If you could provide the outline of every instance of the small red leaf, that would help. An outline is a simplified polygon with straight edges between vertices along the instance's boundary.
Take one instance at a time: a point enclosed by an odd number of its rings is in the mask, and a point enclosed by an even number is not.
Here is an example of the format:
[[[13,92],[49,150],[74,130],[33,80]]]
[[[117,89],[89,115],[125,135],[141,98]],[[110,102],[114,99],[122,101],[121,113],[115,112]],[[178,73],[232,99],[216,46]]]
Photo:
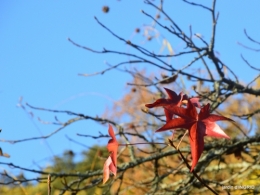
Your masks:
[[[110,171],[109,167],[112,162],[112,160],[110,156],[109,156],[107,160],[105,161],[103,169],[103,184],[106,183],[106,182],[109,178]]]
[[[108,132],[112,139],[109,140],[107,146],[107,148],[110,153],[110,155],[106,161],[103,168],[103,184],[107,181],[109,177],[109,172],[111,171],[115,176],[117,172],[117,155],[118,143],[115,136],[113,128],[109,123],[109,127]]]
[[[109,123],[109,131],[108,129],[109,135],[113,138],[111,139],[110,139],[108,143],[107,148],[110,153],[111,159],[112,157],[112,161],[116,167],[117,163],[117,155],[118,143],[115,136],[112,126]]]

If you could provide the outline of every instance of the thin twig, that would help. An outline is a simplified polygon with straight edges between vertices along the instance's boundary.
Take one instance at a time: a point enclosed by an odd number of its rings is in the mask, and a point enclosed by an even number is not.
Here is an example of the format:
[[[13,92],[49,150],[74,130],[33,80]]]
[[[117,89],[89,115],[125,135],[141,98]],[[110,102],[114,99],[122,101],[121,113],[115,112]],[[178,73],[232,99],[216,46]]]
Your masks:
[[[253,39],[247,34],[246,29],[244,29],[244,32],[248,39],[255,43],[259,44],[260,46],[260,42],[257,41]]]
[[[211,12],[213,10],[201,4],[193,3],[195,2],[190,2],[186,0],[182,0],[185,2],[189,4],[194,6],[198,6],[203,8]]]
[[[216,192],[202,180],[199,176],[195,171],[194,169],[192,172],[195,177],[206,187],[212,192],[217,195],[219,194]],[[174,146],[173,142],[169,139],[168,139],[170,143],[170,145],[178,151],[181,156],[181,157],[190,171],[191,167],[184,156],[183,155],[181,151]]]
[[[249,63],[243,56],[241,53],[241,57],[243,60],[249,67],[258,71],[260,71],[260,68],[256,68]]]

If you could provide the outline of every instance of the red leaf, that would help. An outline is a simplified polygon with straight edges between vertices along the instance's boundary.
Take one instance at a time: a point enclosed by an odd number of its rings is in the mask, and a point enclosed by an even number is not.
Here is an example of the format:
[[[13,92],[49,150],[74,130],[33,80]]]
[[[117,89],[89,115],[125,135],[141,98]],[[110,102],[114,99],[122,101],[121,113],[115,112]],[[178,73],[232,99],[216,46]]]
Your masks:
[[[181,100],[179,100],[181,92],[179,95],[179,96],[173,91],[167,88],[164,88],[168,95],[170,100],[174,100],[179,102]],[[182,94],[181,98],[182,100],[182,96],[183,96]]]
[[[103,184],[107,182],[106,181],[110,178],[109,177],[110,172],[109,167],[112,162],[112,160],[110,156],[109,156],[107,160],[105,162],[103,168]]]
[[[117,140],[116,139],[113,128],[109,123],[109,127],[108,132],[110,136],[111,136],[113,140]]]
[[[117,155],[118,143],[115,136],[112,126],[109,123],[109,131],[108,129],[109,135],[113,138],[111,139],[110,139],[108,143],[107,148],[110,153],[110,155],[112,159],[113,164],[116,166],[117,164]]]
[[[223,138],[230,139],[230,137],[224,133],[224,132],[215,122],[205,121],[204,122],[205,126],[206,124],[206,135],[209,136],[217,138]]]
[[[176,106],[179,107],[181,106],[183,100],[190,100],[193,105],[200,108],[199,98],[197,97],[192,98],[188,98],[188,96],[182,92],[178,93],[180,94],[178,95],[173,91],[169,89],[165,88],[164,88],[167,93],[169,98],[167,99],[162,98],[155,101],[154,103],[144,105],[149,108],[150,108],[163,106],[166,118],[166,122],[172,120],[174,113],[170,111],[169,112],[169,108]]]
[[[178,116],[181,118],[176,118],[171,120],[167,122],[164,126],[157,130],[157,132],[168,130],[174,128],[185,128],[189,130],[189,137],[190,141],[192,158],[192,162],[191,171],[194,169],[203,151],[204,147],[204,136],[210,136],[218,138],[224,138],[231,139],[224,132],[214,121],[225,120],[234,121],[226,117],[221,116],[213,114],[210,114],[210,105],[208,104],[201,109],[198,115],[196,108],[189,98],[187,108],[184,108],[176,106],[167,106],[167,110],[173,114]]]
[[[210,104],[208,104],[202,108],[201,109],[199,115],[199,119],[202,120],[207,118],[207,116],[208,118],[210,113],[209,112]]]
[[[103,184],[107,181],[109,177],[109,172],[111,171],[116,177],[117,169],[117,155],[118,143],[115,136],[113,128],[109,123],[109,127],[108,132],[112,139],[109,140],[107,146],[107,148],[110,153],[110,155],[104,164],[103,171]]]
[[[202,123],[194,123],[192,127],[191,127],[189,131],[190,135],[189,137],[190,137],[191,152],[192,158],[192,164],[191,169],[190,171],[192,172],[198,161],[204,149],[204,137],[206,129],[204,124]]]
[[[167,100],[169,99],[164,99],[162,98],[157,100],[153,103],[149,104],[145,104],[146,107],[150,108],[162,106],[166,106],[172,103],[171,102],[171,101]]]
[[[210,114],[207,120],[213,122],[222,120],[226,120],[234,122],[232,119],[226,117],[213,114]]]
[[[182,92],[178,95],[173,91],[169,89],[165,88],[164,88],[166,91],[169,97],[170,98],[164,99],[166,98],[161,98],[155,101],[154,103],[144,105],[149,108],[150,108],[162,106],[173,105],[178,105],[178,106],[180,105],[182,100],[183,94]]]
[[[193,121],[182,119],[184,118],[177,118],[173,119],[168,122],[163,126],[159,129],[155,131],[158,132],[159,132],[168,130],[178,128],[186,128],[186,129],[190,128],[190,127],[193,123]]]
[[[189,130],[189,134],[191,149],[192,158],[192,162],[191,171],[194,169],[203,151],[204,147],[204,136],[210,136],[218,138],[225,138],[229,139],[229,137],[215,122],[220,120],[224,120],[233,121],[232,119],[214,114],[210,114],[210,104],[208,104],[202,108],[201,107],[199,101],[199,97],[189,98],[181,92],[178,96],[174,91],[169,89],[165,88],[169,98],[167,99],[162,98],[157,100],[151,104],[146,104],[147,107],[151,108],[156,107],[163,106],[166,118],[166,124],[157,130],[156,132],[159,132],[177,128],[185,128]],[[187,101],[187,108],[181,107],[181,106],[183,100]],[[201,109],[198,115],[196,107]],[[174,114],[181,118],[173,118]]]
[[[181,105],[182,99],[184,94],[182,92],[178,95],[173,91],[169,89],[165,88],[164,88],[167,93],[169,97],[170,98],[166,99],[162,98],[155,101],[154,103],[150,104],[146,104],[145,106],[149,108],[158,107],[162,106],[166,107],[170,105],[179,106]],[[167,109],[164,109],[165,115],[166,117],[166,121],[168,121],[172,119],[173,115],[174,114],[170,113]]]
[[[106,183],[106,182],[109,178],[110,170],[115,176],[116,174],[116,168],[113,163],[112,160],[113,159],[109,156],[107,160],[105,161],[103,169],[103,184]]]
[[[166,109],[171,113],[175,115],[179,116],[183,118],[192,120],[192,119],[196,120],[198,115],[196,109],[193,104],[189,101],[188,102],[187,108],[180,107],[173,105],[171,105],[164,108]]]

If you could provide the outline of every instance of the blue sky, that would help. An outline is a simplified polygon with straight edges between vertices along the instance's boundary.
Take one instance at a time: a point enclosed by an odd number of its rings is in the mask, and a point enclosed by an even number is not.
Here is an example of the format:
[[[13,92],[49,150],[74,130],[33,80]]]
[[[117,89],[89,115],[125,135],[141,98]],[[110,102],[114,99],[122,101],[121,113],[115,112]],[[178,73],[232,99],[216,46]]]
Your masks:
[[[66,39],[70,38],[77,43],[99,50],[103,48],[112,49],[125,52],[133,50],[112,36],[95,21],[94,16],[116,33],[125,38],[140,44],[156,52],[161,48],[161,39],[154,43],[145,42],[143,37],[134,33],[135,28],[143,29],[144,25],[151,24],[152,20],[144,16],[140,10],[144,10],[154,16],[158,12],[140,1],[131,2],[127,1],[65,1],[61,2],[48,0],[42,1],[0,1],[0,127],[3,131],[0,135],[0,140],[13,140],[44,135],[56,130],[59,126],[42,124],[37,120],[37,116],[46,121],[53,121],[55,115],[62,121],[71,117],[64,115],[57,115],[33,110],[33,117],[17,106],[20,97],[23,96],[23,101],[35,106],[53,109],[68,110],[94,116],[102,114],[106,108],[121,97],[126,91],[126,82],[131,80],[130,76],[116,71],[112,71],[105,74],[87,78],[78,75],[78,73],[93,73],[107,68],[105,61],[113,65],[128,58],[116,55],[97,55],[74,46]],[[260,31],[258,25],[260,21],[259,11],[260,1],[256,0],[249,1],[239,1],[231,0],[227,2],[222,0],[217,3],[217,9],[220,13],[217,29],[216,42],[216,49],[225,63],[232,68],[242,81],[248,82],[257,74],[245,65],[239,56],[242,52],[252,65],[259,67],[259,57],[253,52],[245,49],[237,44],[238,41],[252,47],[257,47],[249,42],[244,35],[243,30],[246,29],[250,36],[257,39]],[[37,168],[37,166],[46,166],[54,155],[61,155],[65,149],[72,149],[80,158],[80,153],[84,148],[67,140],[65,134],[89,146],[96,144],[104,144],[98,141],[75,136],[77,133],[97,135],[98,131],[106,133],[108,129],[91,121],[85,121],[68,127],[47,140],[38,140],[12,144],[1,142],[0,145],[3,151],[12,155],[9,159],[1,158],[0,162],[11,162],[17,165],[28,168]],[[191,23],[194,32],[202,34],[206,40],[210,40],[211,30],[211,22],[208,18],[209,13],[199,7],[195,8],[180,1],[169,1],[165,2],[165,8],[175,21],[186,31]],[[162,36],[166,37],[171,43],[176,50],[181,46],[166,33],[162,32]],[[110,10],[108,14],[103,13],[101,7],[105,5],[109,6]],[[14,173],[19,173],[19,170],[13,170],[5,166],[0,166],[0,170],[5,169]],[[183,66],[186,60],[179,58],[175,66]],[[211,6],[211,1],[200,1]],[[155,70],[147,67],[149,71]],[[156,5],[159,1],[154,1]],[[32,111],[28,107],[28,112]]]

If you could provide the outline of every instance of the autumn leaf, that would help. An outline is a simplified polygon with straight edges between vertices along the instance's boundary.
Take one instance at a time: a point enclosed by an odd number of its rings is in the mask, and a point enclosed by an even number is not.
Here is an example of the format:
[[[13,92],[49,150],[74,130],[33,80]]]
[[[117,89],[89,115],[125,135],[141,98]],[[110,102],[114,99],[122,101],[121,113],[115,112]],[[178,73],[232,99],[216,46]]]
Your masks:
[[[117,155],[118,143],[115,136],[114,131],[111,125],[109,123],[109,131],[108,129],[109,135],[113,138],[111,139],[110,139],[108,143],[107,148],[110,153],[111,159],[112,157],[112,161],[116,167],[117,163]]]
[[[107,148],[110,153],[110,155],[104,164],[103,171],[103,185],[109,179],[109,175],[110,171],[116,176],[117,170],[117,155],[118,143],[115,136],[113,128],[109,123],[109,127],[108,132],[112,139],[111,139],[108,141]]]
[[[174,114],[168,111],[167,107],[170,106],[181,106],[184,100],[185,101],[187,102],[188,99],[190,99],[190,100],[196,107],[200,107],[199,99],[198,97],[190,98],[188,98],[188,96],[182,92],[178,93],[180,94],[178,95],[173,91],[169,89],[165,88],[164,88],[166,91],[169,97],[170,98],[164,99],[166,98],[161,98],[157,100],[153,103],[144,105],[149,108],[160,107],[164,107],[164,111],[166,118],[166,122],[172,120]]]
[[[166,107],[170,105],[180,106],[182,101],[183,96],[184,94],[182,92],[178,95],[173,91],[169,89],[165,88],[164,88],[166,91],[169,97],[170,98],[164,99],[166,98],[161,98],[157,100],[153,103],[144,105],[149,108],[159,107],[161,106]],[[166,121],[172,120],[173,114],[170,112],[165,108],[164,110],[166,118]]]
[[[183,93],[182,92],[178,95],[173,91],[169,89],[165,88],[164,88],[166,91],[169,97],[170,98],[164,99],[166,98],[161,98],[155,101],[154,103],[144,105],[147,106],[145,107],[151,108],[163,106],[167,106],[171,104],[178,105],[180,104],[183,96]]]
[[[109,156],[107,160],[105,161],[103,169],[103,183],[104,185],[109,178],[110,170],[115,176],[116,174],[116,167],[113,163],[112,160],[113,159]]]
[[[193,103],[188,98],[188,103],[187,108],[180,107],[172,105],[167,107],[168,111],[173,114],[179,116],[179,118],[175,118],[169,121],[162,127],[155,132],[159,132],[171,129],[180,128],[185,128],[189,130],[189,139],[191,147],[192,163],[191,170],[192,172],[197,163],[204,149],[204,136],[209,136],[219,138],[223,138],[230,139],[230,137],[224,133],[224,131],[214,122],[222,120],[234,121],[226,117],[221,116],[213,114],[210,114],[210,104],[208,104],[201,109],[199,115]]]

